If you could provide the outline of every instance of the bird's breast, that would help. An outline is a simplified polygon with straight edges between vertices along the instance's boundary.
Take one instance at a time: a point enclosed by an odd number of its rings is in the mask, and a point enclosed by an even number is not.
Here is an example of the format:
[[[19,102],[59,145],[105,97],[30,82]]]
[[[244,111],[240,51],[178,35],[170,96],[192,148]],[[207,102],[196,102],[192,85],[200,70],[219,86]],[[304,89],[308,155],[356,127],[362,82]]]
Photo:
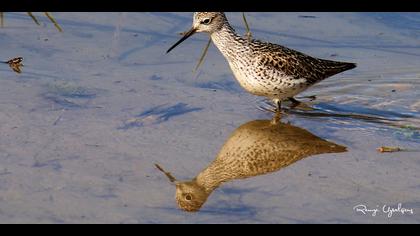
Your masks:
[[[236,79],[239,83],[245,90],[255,95],[262,96],[267,96],[267,93],[269,93],[269,88],[268,88],[264,85],[263,81],[260,80],[253,75],[253,68],[247,65],[231,62],[229,62],[230,67]]]

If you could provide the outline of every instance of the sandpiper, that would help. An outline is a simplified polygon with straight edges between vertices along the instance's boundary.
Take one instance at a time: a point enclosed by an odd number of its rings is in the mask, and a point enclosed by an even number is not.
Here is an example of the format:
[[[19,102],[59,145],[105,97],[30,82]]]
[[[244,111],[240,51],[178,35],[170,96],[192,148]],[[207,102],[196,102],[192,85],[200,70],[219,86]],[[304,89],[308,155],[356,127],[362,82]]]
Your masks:
[[[340,62],[316,58],[286,47],[275,44],[252,39],[246,37],[242,37],[232,28],[223,12],[195,12],[193,16],[193,24],[191,29],[185,33],[183,37],[171,47],[167,51],[168,54],[172,49],[197,32],[205,32],[209,34],[213,42],[227,60],[233,73],[241,86],[247,91],[254,95],[267,97],[272,100],[277,108],[276,111],[280,111],[282,101],[288,99],[294,103],[299,103],[293,97],[313,85],[329,77],[339,73],[356,67],[356,63]]]

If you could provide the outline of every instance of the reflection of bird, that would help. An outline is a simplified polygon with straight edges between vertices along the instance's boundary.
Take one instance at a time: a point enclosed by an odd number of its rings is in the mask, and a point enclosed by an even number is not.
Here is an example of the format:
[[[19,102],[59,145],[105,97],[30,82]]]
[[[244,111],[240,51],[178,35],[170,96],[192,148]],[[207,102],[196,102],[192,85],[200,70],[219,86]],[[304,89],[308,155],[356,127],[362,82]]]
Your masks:
[[[176,199],[180,208],[186,211],[198,211],[205,202],[210,194],[223,183],[228,181],[260,175],[276,171],[308,156],[325,153],[337,153],[346,151],[345,147],[329,142],[320,138],[301,128],[293,126],[289,124],[279,123],[273,124],[273,122],[266,120],[255,120],[247,123],[239,127],[233,132],[220,151],[216,159],[193,180],[184,182],[177,182],[176,187]]]
[[[223,12],[195,12],[193,19],[193,26],[185,35],[166,52],[168,52],[196,32],[204,32],[209,33],[212,40],[227,60],[236,78],[242,87],[249,92],[255,95],[268,97],[275,102],[278,111],[280,112],[281,100],[288,99],[295,103],[298,102],[292,97],[316,83],[336,74],[356,67],[355,63],[339,62],[320,59],[309,56],[297,51],[275,44],[243,38],[234,31]]]

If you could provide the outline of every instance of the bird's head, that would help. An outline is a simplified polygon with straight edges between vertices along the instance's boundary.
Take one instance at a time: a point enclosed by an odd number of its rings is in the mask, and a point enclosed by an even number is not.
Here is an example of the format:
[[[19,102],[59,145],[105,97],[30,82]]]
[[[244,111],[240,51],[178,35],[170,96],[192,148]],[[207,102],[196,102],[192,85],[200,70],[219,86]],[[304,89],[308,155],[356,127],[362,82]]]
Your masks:
[[[206,32],[210,34],[211,34],[219,30],[220,30],[227,20],[225,14],[222,12],[195,12],[193,16],[193,23],[192,27],[189,31],[185,32],[182,38],[178,41],[170,48],[167,50],[167,54],[168,53],[177,46],[185,40],[194,34],[198,32]]]
[[[190,212],[195,212],[199,210],[205,202],[207,199],[209,195],[202,186],[198,185],[196,181],[187,181],[185,182],[180,182],[176,183],[176,200],[179,207],[183,210]]]

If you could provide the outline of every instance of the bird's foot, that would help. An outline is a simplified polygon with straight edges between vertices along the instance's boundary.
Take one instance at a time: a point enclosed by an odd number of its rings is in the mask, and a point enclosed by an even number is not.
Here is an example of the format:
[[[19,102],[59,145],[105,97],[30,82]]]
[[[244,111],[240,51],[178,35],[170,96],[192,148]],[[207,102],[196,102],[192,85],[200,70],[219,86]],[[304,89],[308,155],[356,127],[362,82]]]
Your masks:
[[[274,125],[279,123],[281,119],[282,115],[281,105],[280,102],[274,102],[277,104],[274,104],[270,101],[265,100],[264,103],[265,106],[259,105],[261,106],[257,106],[257,110],[258,109],[265,112],[275,113],[271,121],[272,124]]]

